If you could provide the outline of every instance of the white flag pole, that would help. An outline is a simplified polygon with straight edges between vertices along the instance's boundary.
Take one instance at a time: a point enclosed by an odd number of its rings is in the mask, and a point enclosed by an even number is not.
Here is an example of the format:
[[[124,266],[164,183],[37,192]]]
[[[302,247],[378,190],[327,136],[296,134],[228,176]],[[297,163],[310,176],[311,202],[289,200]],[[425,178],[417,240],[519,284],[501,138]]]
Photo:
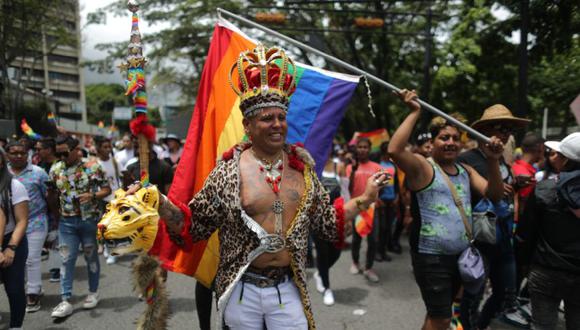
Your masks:
[[[371,74],[352,65],[337,58],[305,44],[266,27],[262,25],[230,12],[221,8],[217,9],[219,15],[224,15],[244,23],[283,40],[297,47],[315,54],[322,57],[330,62],[349,70],[357,74],[364,76],[378,84],[398,93],[401,89]],[[447,114],[441,110],[419,99],[418,101],[422,107],[456,125],[484,143],[488,143],[490,139],[484,135]]]

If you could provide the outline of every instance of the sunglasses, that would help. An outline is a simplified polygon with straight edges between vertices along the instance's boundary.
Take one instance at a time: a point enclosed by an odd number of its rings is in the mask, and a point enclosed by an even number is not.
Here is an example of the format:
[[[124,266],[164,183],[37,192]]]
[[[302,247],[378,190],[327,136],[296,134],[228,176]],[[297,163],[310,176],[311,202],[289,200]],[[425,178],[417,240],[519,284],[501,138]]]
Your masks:
[[[69,151],[65,151],[63,152],[56,152],[55,155],[57,158],[67,158],[70,154],[70,152]]]
[[[490,126],[493,130],[497,131],[504,134],[508,134],[512,132],[512,128],[503,124],[498,124]]]

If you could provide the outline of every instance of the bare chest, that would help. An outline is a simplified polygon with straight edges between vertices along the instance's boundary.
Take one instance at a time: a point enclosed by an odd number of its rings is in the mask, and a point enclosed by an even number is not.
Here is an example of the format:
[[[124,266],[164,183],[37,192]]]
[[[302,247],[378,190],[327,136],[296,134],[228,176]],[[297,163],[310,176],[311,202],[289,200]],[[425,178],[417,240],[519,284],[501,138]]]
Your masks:
[[[296,214],[298,208],[305,189],[304,179],[303,175],[285,164],[282,173],[281,181],[279,185],[280,189],[278,194],[274,193],[271,185],[267,183],[265,174],[259,170],[258,165],[251,159],[246,159],[242,158],[240,165],[241,183],[240,190],[242,207],[245,212],[269,232],[273,232],[275,217],[274,206],[276,201],[280,201],[283,207],[282,216],[284,228],[287,228]]]

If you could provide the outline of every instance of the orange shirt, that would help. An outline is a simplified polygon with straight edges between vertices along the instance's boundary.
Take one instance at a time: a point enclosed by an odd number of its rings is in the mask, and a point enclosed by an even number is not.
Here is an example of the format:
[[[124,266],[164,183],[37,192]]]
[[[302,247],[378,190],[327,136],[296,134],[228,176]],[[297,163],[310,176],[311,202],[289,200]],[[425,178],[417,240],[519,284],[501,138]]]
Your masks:
[[[367,162],[359,164],[358,168],[355,173],[353,180],[353,188],[351,194],[351,198],[355,198],[363,194],[365,190],[366,184],[368,178],[382,169],[382,168],[378,163],[371,161],[367,161]],[[348,165],[346,171],[346,175],[350,178],[352,170],[352,165]]]

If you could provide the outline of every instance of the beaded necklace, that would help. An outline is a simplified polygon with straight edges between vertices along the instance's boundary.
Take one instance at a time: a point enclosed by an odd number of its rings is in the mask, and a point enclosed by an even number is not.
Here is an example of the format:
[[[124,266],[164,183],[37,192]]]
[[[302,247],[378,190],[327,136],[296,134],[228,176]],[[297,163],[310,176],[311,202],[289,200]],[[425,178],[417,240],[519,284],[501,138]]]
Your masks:
[[[273,162],[264,159],[260,159],[252,148],[252,154],[258,163],[260,172],[264,175],[266,183],[270,186],[276,197],[275,201],[272,204],[271,209],[274,213],[275,217],[275,234],[269,234],[262,238],[263,244],[268,246],[267,252],[274,253],[281,251],[285,246],[285,239],[283,233],[283,223],[282,218],[284,210],[284,204],[280,198],[280,191],[283,177],[284,165],[284,153],[282,150]]]

